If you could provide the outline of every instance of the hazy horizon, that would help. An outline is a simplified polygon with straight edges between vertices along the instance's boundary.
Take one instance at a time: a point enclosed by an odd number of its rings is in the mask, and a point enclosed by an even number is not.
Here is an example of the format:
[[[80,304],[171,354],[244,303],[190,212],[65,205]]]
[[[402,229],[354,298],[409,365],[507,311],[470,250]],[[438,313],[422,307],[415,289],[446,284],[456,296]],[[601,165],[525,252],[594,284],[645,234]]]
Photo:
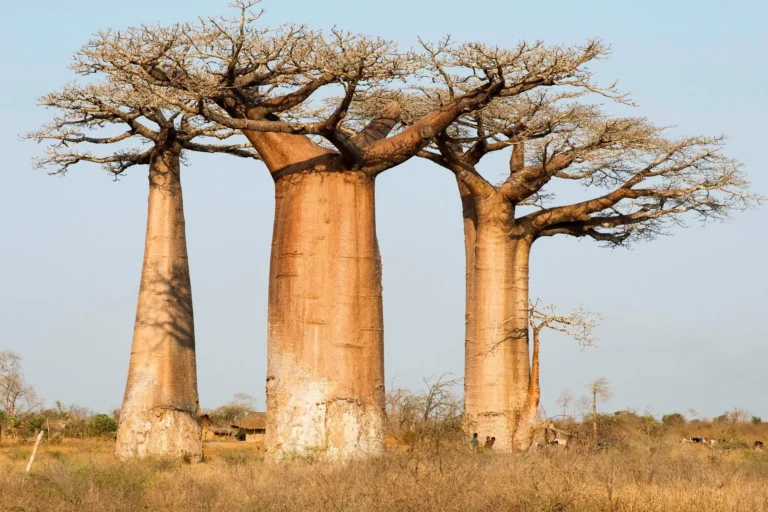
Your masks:
[[[227,2],[137,0],[105,7],[94,0],[74,0],[66,4],[11,4],[0,22],[1,66],[6,72],[0,82],[0,139],[6,182],[0,192],[0,349],[20,353],[27,378],[50,406],[57,400],[104,412],[120,406],[125,385],[141,267],[146,217],[147,170],[136,167],[116,183],[96,165],[77,165],[63,178],[32,170],[31,160],[44,147],[18,138],[52,117],[34,99],[76,78],[67,68],[73,54],[96,30],[187,20],[226,13]],[[590,380],[603,375],[613,384],[614,396],[601,410],[650,407],[656,415],[694,409],[708,418],[738,406],[768,419],[768,406],[762,393],[768,383],[762,351],[768,332],[763,316],[768,295],[765,259],[767,210],[764,206],[721,224],[672,229],[672,235],[626,249],[606,249],[593,242],[562,237],[535,243],[531,260],[531,295],[566,311],[581,304],[605,317],[597,331],[600,346],[579,351],[577,343],[553,332],[542,336],[542,403],[551,416],[555,398],[565,386],[578,398]],[[755,192],[768,197],[768,178],[761,166],[763,120],[768,114],[768,72],[754,57],[768,45],[768,34],[760,24],[768,17],[768,4],[749,2],[647,2],[640,8],[601,0],[574,10],[566,1],[511,6],[500,0],[484,2],[485,20],[468,22],[463,1],[391,1],[383,4],[292,2],[263,1],[265,25],[304,21],[317,28],[339,27],[399,41],[405,47],[415,44],[417,35],[433,41],[450,32],[454,38],[511,46],[521,39],[576,44],[597,36],[613,46],[613,56],[593,67],[602,83],[619,80],[621,88],[631,92],[638,108],[605,105],[611,113],[646,117],[678,134],[728,135],[726,154],[743,161]],[[274,201],[272,181],[262,164],[224,156],[192,155],[182,175],[196,327],[200,400],[203,408],[216,407],[241,391],[257,396],[259,410],[264,410],[267,283]],[[464,251],[460,203],[453,175],[427,162],[413,159],[377,179],[377,226],[384,271],[385,372],[388,383],[418,389],[424,377],[463,376],[464,302]],[[486,177],[497,179],[507,166],[504,157],[495,157],[481,166]],[[557,190],[561,198],[580,193],[578,189]]]

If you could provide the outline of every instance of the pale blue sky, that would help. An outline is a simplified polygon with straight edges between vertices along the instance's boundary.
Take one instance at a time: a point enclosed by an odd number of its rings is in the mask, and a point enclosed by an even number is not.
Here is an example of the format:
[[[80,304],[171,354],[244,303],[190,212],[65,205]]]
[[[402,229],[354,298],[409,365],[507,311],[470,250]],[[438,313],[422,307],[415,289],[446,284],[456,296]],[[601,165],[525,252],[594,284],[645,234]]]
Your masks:
[[[22,354],[28,378],[50,405],[55,399],[103,410],[120,406],[126,376],[142,256],[146,213],[146,170],[137,168],[117,184],[95,166],[75,168],[63,179],[32,170],[30,160],[42,147],[18,139],[51,115],[34,105],[35,98],[74,78],[66,67],[72,53],[96,30],[146,23],[182,21],[224,12],[227,0],[4,2],[0,28],[0,148],[4,181],[0,187],[0,347]],[[674,230],[673,235],[626,250],[603,249],[590,242],[564,238],[536,243],[532,260],[531,293],[566,309],[579,304],[603,314],[599,347],[580,352],[572,341],[553,334],[542,339],[543,404],[552,415],[554,397],[566,386],[579,396],[590,379],[605,375],[614,385],[615,396],[604,408],[651,407],[656,414],[693,409],[708,417],[739,406],[768,418],[766,359],[768,276],[765,263],[767,208],[739,215],[730,223]],[[384,2],[266,0],[265,23],[305,22],[317,27],[339,27],[395,39],[410,47],[417,35],[434,40],[449,32],[455,39],[512,45],[520,39],[541,39],[549,43],[575,43],[598,36],[613,46],[614,55],[596,68],[604,81],[619,79],[622,87],[632,92],[639,108],[608,107],[619,114],[646,116],[681,133],[730,136],[727,153],[744,161],[756,191],[768,196],[764,159],[768,94],[766,1],[535,2],[432,0],[391,0]],[[262,408],[266,361],[266,297],[274,186],[261,164],[224,157],[196,156],[183,176],[198,348],[199,387],[202,407],[213,407],[240,391],[256,395]],[[446,373],[463,374],[463,250],[460,205],[452,176],[424,161],[412,161],[380,177],[377,192],[377,219],[384,269],[386,375],[400,385],[419,387],[422,378]],[[505,162],[497,159],[486,164],[487,175],[495,178]]]

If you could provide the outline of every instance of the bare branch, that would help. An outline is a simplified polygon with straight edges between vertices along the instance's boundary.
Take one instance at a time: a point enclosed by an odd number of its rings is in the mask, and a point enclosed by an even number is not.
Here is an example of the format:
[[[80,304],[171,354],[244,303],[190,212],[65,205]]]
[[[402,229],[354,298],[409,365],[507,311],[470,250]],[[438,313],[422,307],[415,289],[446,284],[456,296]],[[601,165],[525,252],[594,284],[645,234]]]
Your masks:
[[[81,162],[97,163],[113,175],[121,175],[132,166],[147,164],[154,147],[161,146],[179,153],[184,149],[193,151],[220,152],[246,157],[254,157],[254,151],[241,145],[221,145],[193,143],[194,138],[228,139],[236,133],[182,110],[172,110],[167,104],[159,103],[156,94],[144,87],[106,81],[80,86],[71,84],[40,99],[39,103],[44,106],[57,109],[59,115],[39,130],[25,136],[38,142],[49,142],[45,155],[37,158],[34,164],[39,168],[53,168],[50,174],[64,174],[72,166]],[[141,144],[149,144],[149,148],[127,148],[121,143],[138,140]],[[92,154],[91,146],[108,150],[107,154]],[[115,127],[125,131],[112,135]]]
[[[597,340],[593,333],[601,318],[599,314],[587,311],[580,307],[565,315],[558,313],[554,305],[541,306],[540,299],[529,302],[529,323],[533,331],[537,333],[546,328],[560,332],[576,340],[582,348],[596,344]]]

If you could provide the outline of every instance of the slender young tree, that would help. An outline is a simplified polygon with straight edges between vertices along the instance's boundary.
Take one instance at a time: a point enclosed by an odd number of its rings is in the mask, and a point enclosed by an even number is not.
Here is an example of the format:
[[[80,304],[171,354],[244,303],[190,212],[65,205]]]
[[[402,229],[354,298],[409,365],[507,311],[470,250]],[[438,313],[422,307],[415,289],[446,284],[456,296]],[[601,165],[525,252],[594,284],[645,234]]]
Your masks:
[[[10,419],[26,414],[44,405],[34,388],[25,379],[21,363],[22,357],[11,351],[0,351],[0,410]]]
[[[159,103],[151,92],[112,81],[84,86],[70,85],[41,99],[39,104],[59,111],[53,121],[28,137],[41,142],[50,142],[45,156],[38,160],[39,167],[53,167],[51,174],[64,174],[71,166],[81,162],[99,163],[116,179],[136,165],[147,165],[149,170],[148,214],[144,257],[127,383],[121,411],[115,454],[121,459],[163,456],[185,457],[195,461],[201,460],[202,453],[196,368],[192,298],[186,241],[181,182],[181,161],[184,151],[222,152],[245,157],[257,157],[249,145],[225,145],[210,143],[229,138],[234,132],[179,110],[171,110]],[[98,147],[109,148],[96,155],[90,151]],[[136,141],[141,146],[131,147],[124,143]],[[87,58],[80,52],[78,59]]]
[[[454,124],[437,136],[434,144],[420,155],[455,173],[463,207],[467,268],[465,409],[468,416],[478,423],[478,430],[496,435],[500,449],[508,451],[527,397],[530,374],[528,328],[528,290],[529,258],[533,243],[541,238],[559,235],[591,238],[612,247],[663,234],[670,226],[683,224],[686,214],[704,221],[724,219],[730,211],[748,208],[758,198],[748,191],[748,183],[739,163],[721,154],[722,137],[674,137],[642,118],[610,118],[594,105],[582,105],[573,99],[580,94],[550,90],[494,100],[479,111],[463,114]],[[498,186],[482,176],[477,168],[483,157],[511,147],[511,154],[505,178]],[[546,188],[557,182],[577,182],[593,195],[582,201],[554,206]],[[442,98],[448,94],[444,88],[434,95]]]
[[[394,43],[335,30],[325,35],[292,25],[273,30],[257,26],[258,15],[250,12],[255,2],[240,3],[240,16],[201,20],[198,24],[163,28],[149,27],[118,33],[102,33],[88,45],[99,58],[98,66],[83,67],[83,72],[108,69],[126,82],[151,84],[159,99],[185,111],[242,131],[260,154],[275,182],[276,205],[270,272],[269,303],[266,448],[270,457],[311,449],[341,458],[384,449],[383,320],[381,290],[381,265],[375,229],[374,200],[375,177],[414,156],[461,115],[481,108],[495,97],[511,97],[537,87],[561,84],[592,86],[584,65],[606,52],[598,41],[571,48],[522,43],[511,50],[472,44],[458,45],[448,68],[461,77],[449,99],[401,125],[399,104],[380,101],[376,114],[363,123],[349,108],[362,97],[389,98],[397,83],[407,79],[415,83],[432,81],[443,72],[433,67],[427,55],[398,52]],[[165,95],[166,90],[174,90],[179,96]]]
[[[574,401],[574,397],[568,388],[564,388],[560,394],[557,398],[555,402],[560,408],[560,415],[561,419],[566,420],[570,419],[567,414],[568,406]]]
[[[582,348],[593,345],[596,341],[592,331],[596,327],[599,316],[595,313],[589,312],[580,307],[566,315],[558,314],[554,306],[542,306],[538,300],[529,303],[529,322],[532,339],[531,369],[526,400],[513,438],[513,449],[520,451],[525,451],[531,446],[536,428],[541,394],[540,381],[540,333],[546,328],[563,333],[577,341]]]

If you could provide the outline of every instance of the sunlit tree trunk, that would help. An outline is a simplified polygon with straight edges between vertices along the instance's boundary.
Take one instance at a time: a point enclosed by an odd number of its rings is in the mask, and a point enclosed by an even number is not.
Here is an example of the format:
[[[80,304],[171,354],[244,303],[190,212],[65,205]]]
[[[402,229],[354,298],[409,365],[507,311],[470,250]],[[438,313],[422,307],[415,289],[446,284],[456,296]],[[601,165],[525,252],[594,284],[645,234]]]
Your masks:
[[[294,453],[318,453],[340,459],[384,451],[383,313],[382,308],[381,266],[375,227],[374,179],[366,173],[339,169],[331,157],[302,137],[288,135],[247,133],[248,137],[262,156],[276,179],[276,203],[270,271],[269,301],[266,447],[268,456],[277,458]],[[296,162],[316,162],[313,166],[296,173],[286,172]]]
[[[475,249],[477,234],[477,213],[475,199],[464,183],[457,177],[457,182],[462,203],[464,237],[465,249],[465,348],[465,365],[467,365],[474,350],[476,301],[475,284]],[[474,382],[465,378],[464,384],[465,398],[468,393],[468,383]],[[467,427],[472,428],[472,424]]]
[[[528,260],[531,242],[514,224],[512,207],[498,194],[489,197],[475,198],[477,226],[474,255],[473,298],[467,302],[467,315],[471,320],[467,325],[467,336],[465,370],[465,410],[473,432],[478,432],[481,438],[488,436],[496,437],[495,451],[512,451],[512,436],[527,399],[529,376],[528,328]]]
[[[592,424],[593,436],[596,440],[598,436],[597,415],[597,410],[596,406],[597,402],[597,394],[598,394],[597,390],[593,389],[592,394],[593,394],[592,407]]]
[[[186,243],[178,151],[158,148],[151,159],[149,174],[150,188],[145,252],[127,384],[121,411],[115,454],[120,459],[142,458],[149,456],[173,456],[198,461],[202,458],[202,446],[199,420],[192,299]]]
[[[518,451],[525,451],[531,446],[535,432],[535,428],[538,417],[538,409],[541,393],[540,389],[539,342],[539,331],[534,329],[533,332],[533,340],[531,368],[527,396],[525,404],[520,417],[518,421],[513,440],[513,448]]]

